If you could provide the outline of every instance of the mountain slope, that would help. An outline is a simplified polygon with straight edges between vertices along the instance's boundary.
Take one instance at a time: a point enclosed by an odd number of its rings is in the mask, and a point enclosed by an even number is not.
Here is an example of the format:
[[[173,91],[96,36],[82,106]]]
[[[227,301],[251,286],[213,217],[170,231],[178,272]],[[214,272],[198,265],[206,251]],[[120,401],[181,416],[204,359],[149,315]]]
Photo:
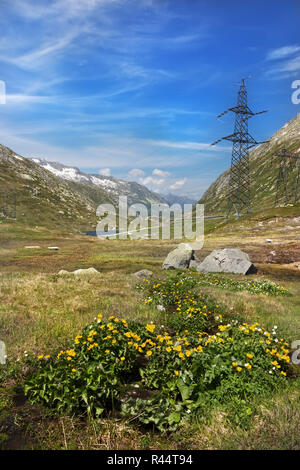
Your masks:
[[[197,201],[188,197],[189,196],[181,195],[177,195],[170,193],[162,195],[164,198],[169,205],[175,204],[179,204],[182,208],[184,208],[184,204],[195,204]]]
[[[276,186],[279,168],[279,159],[273,156],[279,153],[284,146],[288,153],[298,153],[300,157],[300,112],[297,116],[287,123],[269,139],[269,142],[260,145],[252,151],[250,153],[251,191],[251,211],[274,206],[276,191]],[[206,191],[199,202],[205,204],[205,211],[206,215],[226,214],[228,188],[230,172],[229,169],[222,173],[217,179]],[[290,186],[295,185],[296,170],[294,169],[289,176]]]
[[[90,197],[97,198],[97,192],[92,197],[93,190],[99,188],[106,191],[111,198],[117,205],[119,196],[127,196],[128,204],[142,203],[148,206],[152,203],[164,203],[165,201],[162,196],[135,182],[130,182],[110,176],[105,176],[97,174],[88,174],[81,171],[78,168],[66,166],[57,162],[49,162],[49,161],[37,158],[32,158],[31,160],[64,180],[78,184],[83,192],[89,192]],[[83,187],[89,185],[89,189]]]
[[[16,198],[17,222],[29,226],[43,226],[49,228],[71,231],[76,230],[88,230],[96,225],[96,206],[101,203],[114,203],[113,199],[102,188],[95,188],[92,195],[78,187],[79,183],[64,181],[34,162],[17,154],[7,147],[0,145],[0,219],[5,220],[5,216],[13,217],[13,204],[14,194]],[[95,198],[95,190],[97,193]]]

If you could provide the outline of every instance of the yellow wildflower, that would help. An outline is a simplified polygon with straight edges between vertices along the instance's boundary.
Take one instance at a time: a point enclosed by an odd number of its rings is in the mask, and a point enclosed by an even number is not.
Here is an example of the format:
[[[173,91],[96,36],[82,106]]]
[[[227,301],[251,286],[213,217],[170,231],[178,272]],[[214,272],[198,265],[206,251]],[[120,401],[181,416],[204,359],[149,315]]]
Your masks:
[[[147,324],[145,328],[147,328],[145,329],[151,333],[153,333],[155,329],[155,324]]]

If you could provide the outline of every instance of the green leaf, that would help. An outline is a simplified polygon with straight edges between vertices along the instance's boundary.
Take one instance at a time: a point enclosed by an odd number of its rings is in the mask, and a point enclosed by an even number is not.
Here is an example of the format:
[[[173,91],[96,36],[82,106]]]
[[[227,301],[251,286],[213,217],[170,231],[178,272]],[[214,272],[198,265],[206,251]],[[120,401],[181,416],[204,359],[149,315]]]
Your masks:
[[[179,390],[183,401],[187,400],[191,395],[193,390],[193,388],[191,385],[190,387],[185,384],[180,378],[177,383],[178,385]]]
[[[87,405],[88,403],[87,391],[85,390],[84,389],[81,395],[82,398]]]
[[[179,423],[181,418],[180,414],[176,412],[172,412],[168,417],[168,423],[171,424],[175,423]]]
[[[98,407],[96,407],[95,410],[96,417],[98,417],[104,412],[104,408]]]

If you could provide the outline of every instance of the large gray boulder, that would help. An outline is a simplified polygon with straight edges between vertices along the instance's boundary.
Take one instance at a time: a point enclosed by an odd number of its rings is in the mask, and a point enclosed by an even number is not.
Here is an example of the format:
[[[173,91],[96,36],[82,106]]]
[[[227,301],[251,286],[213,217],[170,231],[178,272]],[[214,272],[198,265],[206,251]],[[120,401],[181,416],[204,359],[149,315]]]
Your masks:
[[[185,269],[189,267],[190,262],[194,256],[194,251],[188,243],[181,243],[173,250],[168,254],[163,263],[162,269]]]
[[[194,259],[193,258],[190,262],[189,267],[190,269],[193,268],[197,270],[198,266],[200,263],[200,262]]]
[[[213,272],[222,272],[226,273],[247,274],[256,273],[257,269],[251,262],[247,253],[243,252],[239,249],[233,248],[225,248],[227,249],[216,250],[212,251],[203,261],[197,264],[196,268],[198,272],[206,273]]]

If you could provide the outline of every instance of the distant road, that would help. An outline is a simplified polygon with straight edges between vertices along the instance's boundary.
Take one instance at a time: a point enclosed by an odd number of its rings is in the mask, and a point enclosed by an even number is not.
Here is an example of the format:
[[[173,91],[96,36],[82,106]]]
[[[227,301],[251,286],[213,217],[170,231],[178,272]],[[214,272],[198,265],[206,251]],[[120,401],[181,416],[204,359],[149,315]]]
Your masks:
[[[204,216],[205,221],[207,219],[225,218],[224,217],[226,216]],[[184,220],[199,220],[202,218],[187,218]]]

